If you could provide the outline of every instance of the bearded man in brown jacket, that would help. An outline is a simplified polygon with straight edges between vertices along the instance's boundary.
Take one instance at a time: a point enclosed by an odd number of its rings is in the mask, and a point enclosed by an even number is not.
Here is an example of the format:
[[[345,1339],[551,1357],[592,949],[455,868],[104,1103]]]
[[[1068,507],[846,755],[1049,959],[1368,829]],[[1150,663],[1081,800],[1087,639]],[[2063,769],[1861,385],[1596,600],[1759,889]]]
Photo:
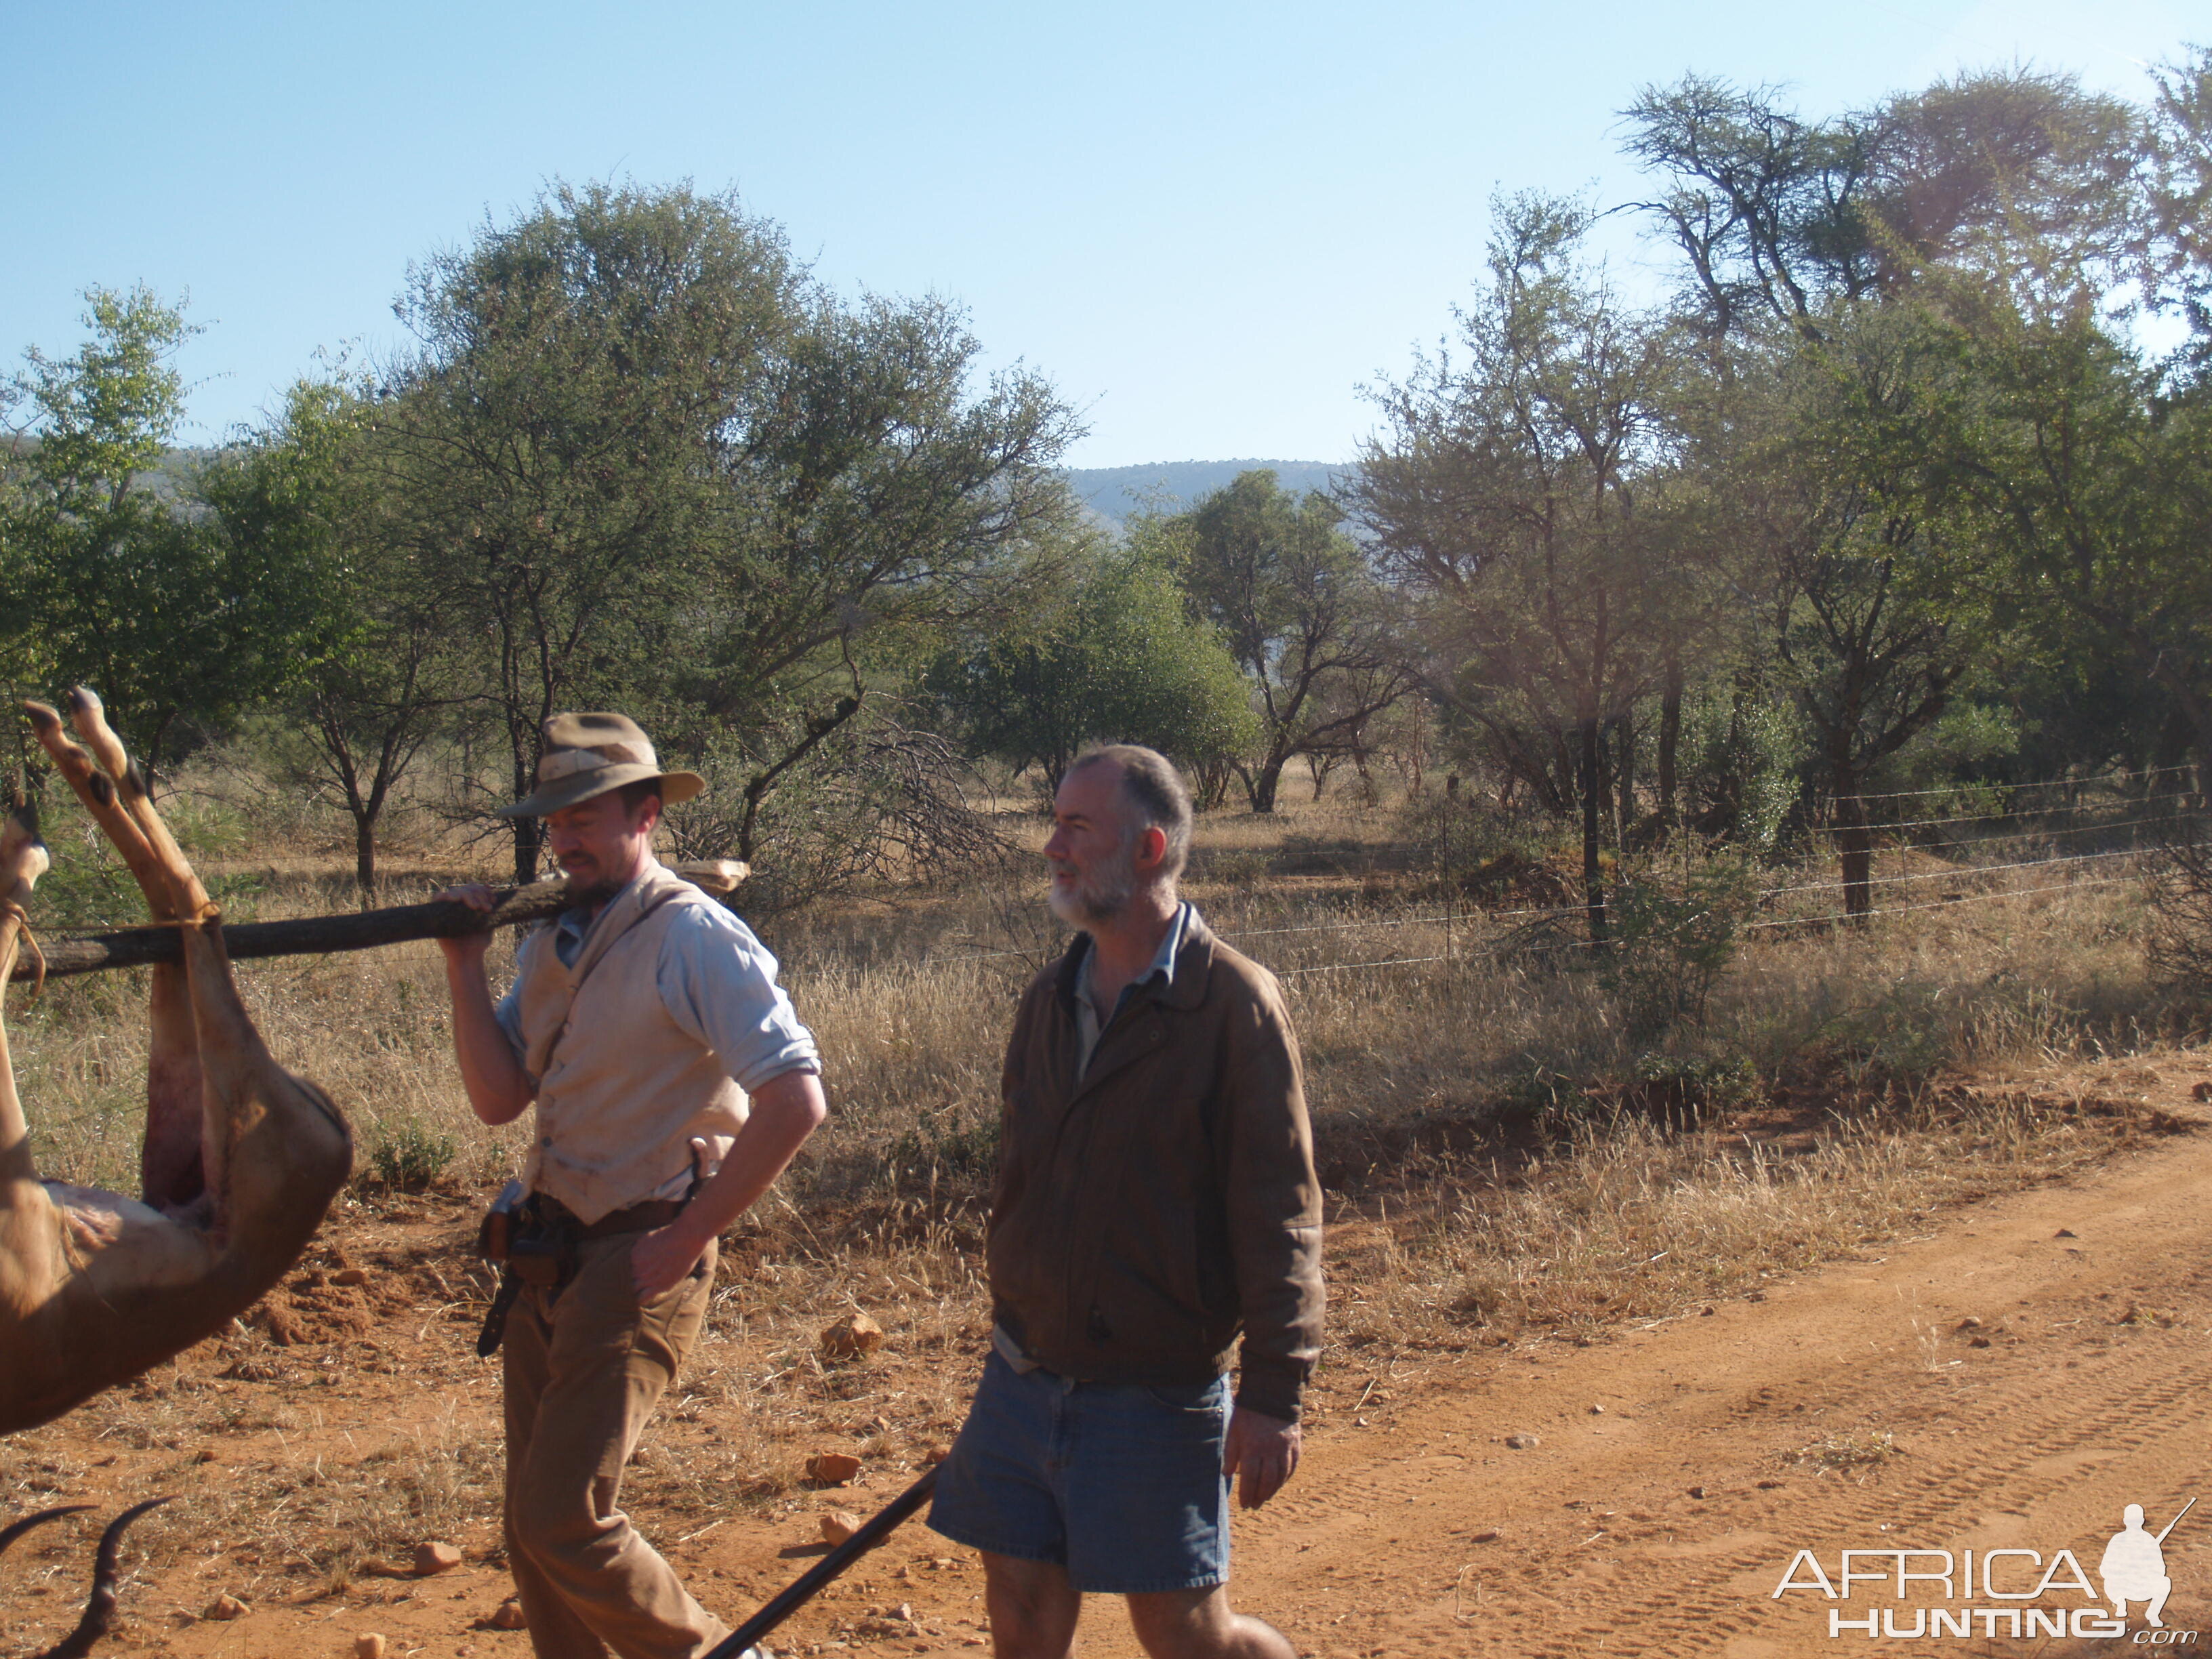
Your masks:
[[[995,1322],[982,1383],[936,1488],[930,1524],[982,1552],[993,1639],[1000,1659],[1064,1659],[1086,1593],[1124,1594],[1137,1635],[1154,1659],[1291,1659],[1292,1649],[1269,1625],[1232,1611],[1227,1600],[1229,1475],[1245,1509],[1264,1504],[1297,1467],[1301,1394],[1319,1351],[1322,1311],[1320,1205],[1297,1042],[1273,977],[1217,939],[1176,890],[1192,829],[1189,795],[1170,763],[1151,750],[1121,744],[1085,754],[1063,778],[1047,846],[1054,912],[1082,931],[1066,956],[1032,982],[1018,1012],[1002,1079],[1001,1146],[988,1251]],[[1232,1407],[1225,1372],[1239,1370]]]

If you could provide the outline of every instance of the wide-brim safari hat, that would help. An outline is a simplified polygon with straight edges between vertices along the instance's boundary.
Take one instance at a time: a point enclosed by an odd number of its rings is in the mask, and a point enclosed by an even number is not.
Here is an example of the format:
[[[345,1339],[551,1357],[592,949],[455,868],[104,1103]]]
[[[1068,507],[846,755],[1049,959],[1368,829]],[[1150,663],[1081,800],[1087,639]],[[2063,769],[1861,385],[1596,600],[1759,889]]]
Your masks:
[[[661,771],[652,744],[635,723],[623,714],[610,713],[566,713],[548,719],[543,725],[544,752],[536,771],[536,791],[525,799],[498,810],[502,817],[543,817],[629,784],[652,780],[659,781],[663,804],[672,805],[690,799],[705,789],[704,779],[691,771]]]

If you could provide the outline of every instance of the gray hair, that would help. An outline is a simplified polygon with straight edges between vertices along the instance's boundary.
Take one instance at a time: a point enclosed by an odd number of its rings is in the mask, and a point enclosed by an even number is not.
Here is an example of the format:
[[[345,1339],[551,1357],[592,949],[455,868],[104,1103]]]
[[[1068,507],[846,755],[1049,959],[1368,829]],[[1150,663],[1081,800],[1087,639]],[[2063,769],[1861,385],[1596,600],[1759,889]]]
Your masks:
[[[1166,842],[1162,869],[1164,878],[1172,881],[1180,876],[1187,863],[1194,814],[1189,791],[1174,764],[1155,750],[1137,744],[1116,744],[1087,749],[1069,767],[1070,773],[1095,764],[1111,763],[1120,772],[1122,798],[1135,810],[1140,827],[1161,830]]]

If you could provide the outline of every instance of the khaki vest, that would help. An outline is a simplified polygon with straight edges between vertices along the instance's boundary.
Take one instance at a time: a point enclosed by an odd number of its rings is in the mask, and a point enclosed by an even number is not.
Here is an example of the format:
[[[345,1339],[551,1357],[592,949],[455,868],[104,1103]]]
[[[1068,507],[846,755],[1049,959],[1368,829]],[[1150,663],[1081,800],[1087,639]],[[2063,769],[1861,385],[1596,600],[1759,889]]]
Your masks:
[[[678,1027],[661,1002],[656,978],[659,953],[670,926],[687,909],[716,901],[656,862],[603,909],[586,933],[573,969],[560,963],[550,927],[527,938],[518,954],[525,1071],[536,1081],[536,1138],[526,1170],[526,1184],[561,1201],[587,1224],[647,1199],[691,1167],[690,1139],[706,1140],[706,1170],[715,1169],[746,1118],[749,1103],[714,1052]]]

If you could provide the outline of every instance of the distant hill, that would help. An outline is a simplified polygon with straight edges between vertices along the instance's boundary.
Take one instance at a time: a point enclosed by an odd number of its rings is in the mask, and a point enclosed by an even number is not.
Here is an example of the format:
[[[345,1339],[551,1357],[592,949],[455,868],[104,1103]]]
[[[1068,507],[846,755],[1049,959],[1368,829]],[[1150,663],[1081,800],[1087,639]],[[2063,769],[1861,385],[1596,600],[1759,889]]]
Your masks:
[[[1265,468],[1275,471],[1279,486],[1295,493],[1327,489],[1354,471],[1353,464],[1296,460],[1251,459],[1150,463],[1121,467],[1065,470],[1064,475],[1076,495],[1107,523],[1116,527],[1134,513],[1152,507],[1175,513],[1229,483],[1242,472]],[[167,497],[178,493],[192,470],[214,459],[222,452],[211,447],[169,449],[144,480],[155,494]],[[36,448],[35,434],[18,440],[24,452]]]
[[[1164,462],[1112,468],[1068,469],[1065,475],[1075,494],[1103,518],[1117,526],[1133,514],[1153,505],[1172,513],[1231,483],[1239,473],[1265,468],[1275,471],[1280,487],[1298,493],[1329,488],[1334,479],[1352,471],[1352,464],[1273,459],[1231,459],[1227,460]]]

